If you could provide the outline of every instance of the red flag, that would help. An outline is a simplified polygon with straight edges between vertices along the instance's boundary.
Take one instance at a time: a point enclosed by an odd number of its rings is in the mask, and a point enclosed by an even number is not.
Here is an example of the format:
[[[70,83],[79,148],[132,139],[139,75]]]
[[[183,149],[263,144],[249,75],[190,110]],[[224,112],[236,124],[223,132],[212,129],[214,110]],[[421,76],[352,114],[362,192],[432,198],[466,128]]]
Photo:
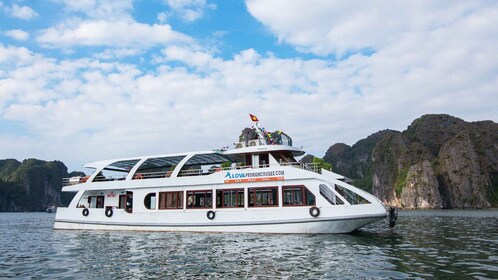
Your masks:
[[[252,121],[255,122],[259,122],[258,118],[254,115],[250,114],[249,114],[251,118]]]

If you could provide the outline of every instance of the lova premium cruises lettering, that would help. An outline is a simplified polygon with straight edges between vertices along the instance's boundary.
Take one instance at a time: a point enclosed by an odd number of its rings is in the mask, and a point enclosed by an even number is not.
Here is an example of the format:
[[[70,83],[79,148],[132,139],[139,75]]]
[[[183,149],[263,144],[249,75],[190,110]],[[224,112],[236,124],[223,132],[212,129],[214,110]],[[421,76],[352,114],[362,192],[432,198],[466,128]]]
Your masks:
[[[224,183],[245,182],[267,181],[284,180],[284,170],[271,170],[273,171],[250,172],[233,172],[227,171]]]

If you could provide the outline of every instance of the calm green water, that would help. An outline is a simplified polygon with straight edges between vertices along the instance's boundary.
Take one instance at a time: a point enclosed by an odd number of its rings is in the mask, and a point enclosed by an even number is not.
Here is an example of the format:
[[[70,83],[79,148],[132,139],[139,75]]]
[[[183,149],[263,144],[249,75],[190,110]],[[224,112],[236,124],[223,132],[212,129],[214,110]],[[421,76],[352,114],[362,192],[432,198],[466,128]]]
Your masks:
[[[498,279],[498,210],[483,211],[402,211],[395,229],[389,229],[386,222],[376,223],[351,234],[329,235],[222,234],[125,232],[85,231],[54,231],[52,227],[54,215],[43,213],[0,213],[0,278],[66,278],[95,279],[124,278],[132,279],[177,278],[229,278],[277,279],[338,278],[362,279],[381,278]]]

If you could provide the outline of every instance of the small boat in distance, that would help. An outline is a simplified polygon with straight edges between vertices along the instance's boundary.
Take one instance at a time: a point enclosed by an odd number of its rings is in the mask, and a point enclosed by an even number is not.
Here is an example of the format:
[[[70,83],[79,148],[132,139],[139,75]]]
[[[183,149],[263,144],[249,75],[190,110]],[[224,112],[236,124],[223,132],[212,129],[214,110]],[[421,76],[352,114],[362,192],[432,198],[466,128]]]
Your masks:
[[[90,176],[65,178],[63,192],[77,192],[68,207],[58,207],[54,224],[54,229],[74,229],[223,232],[294,233],[348,233],[375,221],[386,218],[386,211],[382,203],[374,196],[345,182],[345,177],[322,168],[316,164],[298,162],[295,158],[304,155],[305,151],[292,145],[292,139],[282,131],[268,132],[260,127],[258,117],[250,115],[253,127],[244,129],[233,149],[146,156],[100,161],[83,165],[94,170]]]

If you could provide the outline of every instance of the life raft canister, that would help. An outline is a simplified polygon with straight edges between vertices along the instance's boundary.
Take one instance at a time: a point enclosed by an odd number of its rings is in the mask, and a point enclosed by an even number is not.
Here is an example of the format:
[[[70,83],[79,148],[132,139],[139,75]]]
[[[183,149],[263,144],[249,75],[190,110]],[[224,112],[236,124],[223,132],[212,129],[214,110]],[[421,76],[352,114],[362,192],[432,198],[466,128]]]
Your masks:
[[[320,209],[317,207],[311,207],[309,210],[309,214],[313,217],[318,217],[320,214]]]
[[[213,220],[215,217],[215,212],[211,210],[207,212],[207,218],[211,220]]]

